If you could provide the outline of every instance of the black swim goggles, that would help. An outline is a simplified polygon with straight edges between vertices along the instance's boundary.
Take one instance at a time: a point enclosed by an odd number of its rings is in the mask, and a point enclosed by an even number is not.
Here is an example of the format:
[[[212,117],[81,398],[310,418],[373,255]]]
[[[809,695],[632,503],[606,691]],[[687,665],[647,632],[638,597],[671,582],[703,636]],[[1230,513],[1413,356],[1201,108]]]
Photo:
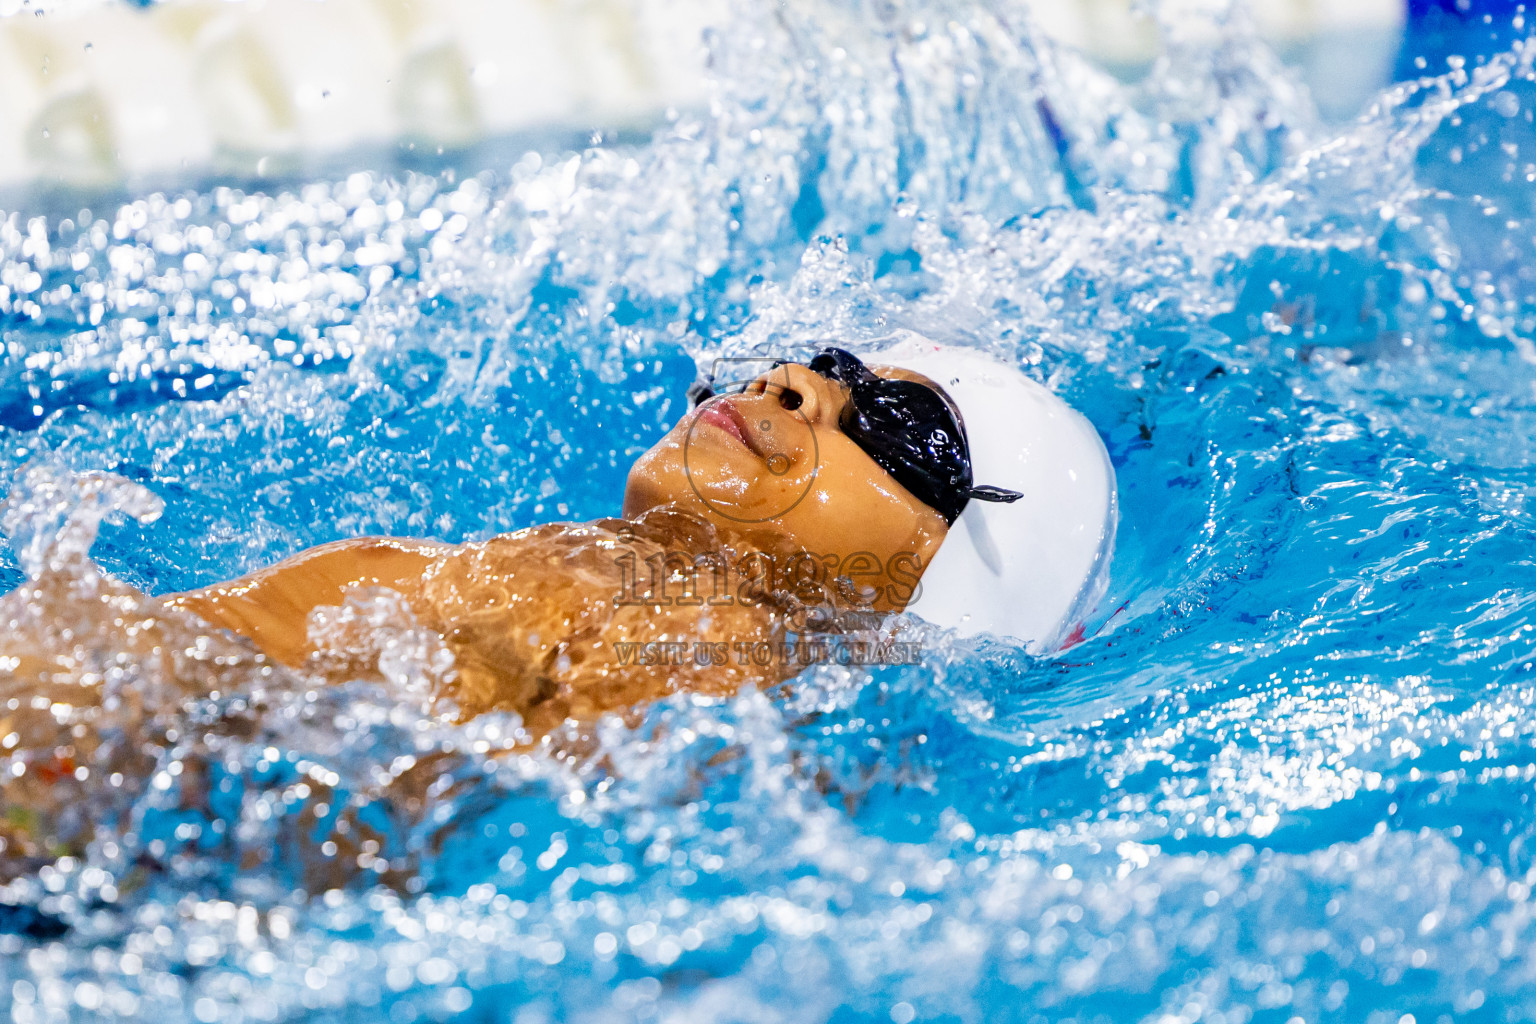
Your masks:
[[[859,358],[844,350],[828,346],[806,364],[811,371],[845,386],[850,393],[839,423],[841,431],[916,498],[941,514],[951,526],[971,499],[995,502],[1014,502],[1023,496],[1017,492],[989,486],[974,486],[968,442],[958,412],[942,391],[915,381],[882,377],[872,372]],[[689,396],[695,406],[715,394],[710,386],[700,381],[690,388]]]

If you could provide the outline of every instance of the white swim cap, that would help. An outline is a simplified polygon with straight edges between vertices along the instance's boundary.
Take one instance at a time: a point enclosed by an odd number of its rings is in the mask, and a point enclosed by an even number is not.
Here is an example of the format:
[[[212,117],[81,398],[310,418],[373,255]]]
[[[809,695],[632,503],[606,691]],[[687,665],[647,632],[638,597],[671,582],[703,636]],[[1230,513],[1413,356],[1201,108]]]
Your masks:
[[[941,344],[904,330],[867,357],[864,362],[913,370],[938,384],[960,410],[969,446],[974,483],[1019,491],[1024,497],[1009,504],[970,500],[921,578],[920,589],[906,610],[968,637],[985,632],[1024,641],[1034,654],[1058,650],[1093,611],[1106,588],[1118,513],[1114,472],[1105,447],[1091,423],[1048,389],[1010,366],[980,351]]]

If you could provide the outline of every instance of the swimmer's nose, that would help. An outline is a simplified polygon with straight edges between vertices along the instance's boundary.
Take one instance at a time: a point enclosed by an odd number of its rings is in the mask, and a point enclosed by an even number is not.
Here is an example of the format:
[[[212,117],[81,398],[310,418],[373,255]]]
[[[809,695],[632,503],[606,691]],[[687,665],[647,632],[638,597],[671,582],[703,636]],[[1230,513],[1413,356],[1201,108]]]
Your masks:
[[[801,364],[783,363],[759,377],[747,388],[746,393],[776,399],[781,407],[796,414],[812,424],[820,423],[824,415],[835,414],[840,403],[832,389],[839,386]]]

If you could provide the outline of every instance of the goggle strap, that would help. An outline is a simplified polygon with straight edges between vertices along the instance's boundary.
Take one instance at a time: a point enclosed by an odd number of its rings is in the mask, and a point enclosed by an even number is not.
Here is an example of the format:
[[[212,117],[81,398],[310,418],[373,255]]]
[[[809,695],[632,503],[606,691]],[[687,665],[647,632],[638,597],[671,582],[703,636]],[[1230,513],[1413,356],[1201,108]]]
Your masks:
[[[965,491],[966,498],[984,501],[1003,503],[1011,503],[1023,498],[1023,493],[992,486],[974,486]]]

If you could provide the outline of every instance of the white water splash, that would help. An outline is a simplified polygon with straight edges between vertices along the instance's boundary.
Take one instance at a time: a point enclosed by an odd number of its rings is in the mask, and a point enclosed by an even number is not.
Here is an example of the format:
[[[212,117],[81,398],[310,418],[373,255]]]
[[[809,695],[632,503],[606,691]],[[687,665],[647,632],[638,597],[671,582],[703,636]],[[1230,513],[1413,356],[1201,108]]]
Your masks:
[[[128,518],[150,524],[164,512],[164,501],[146,487],[114,474],[96,471],[70,472],[47,465],[33,465],[18,474],[0,511],[0,524],[27,575],[35,580],[45,572],[77,568],[85,562],[103,521]]]

